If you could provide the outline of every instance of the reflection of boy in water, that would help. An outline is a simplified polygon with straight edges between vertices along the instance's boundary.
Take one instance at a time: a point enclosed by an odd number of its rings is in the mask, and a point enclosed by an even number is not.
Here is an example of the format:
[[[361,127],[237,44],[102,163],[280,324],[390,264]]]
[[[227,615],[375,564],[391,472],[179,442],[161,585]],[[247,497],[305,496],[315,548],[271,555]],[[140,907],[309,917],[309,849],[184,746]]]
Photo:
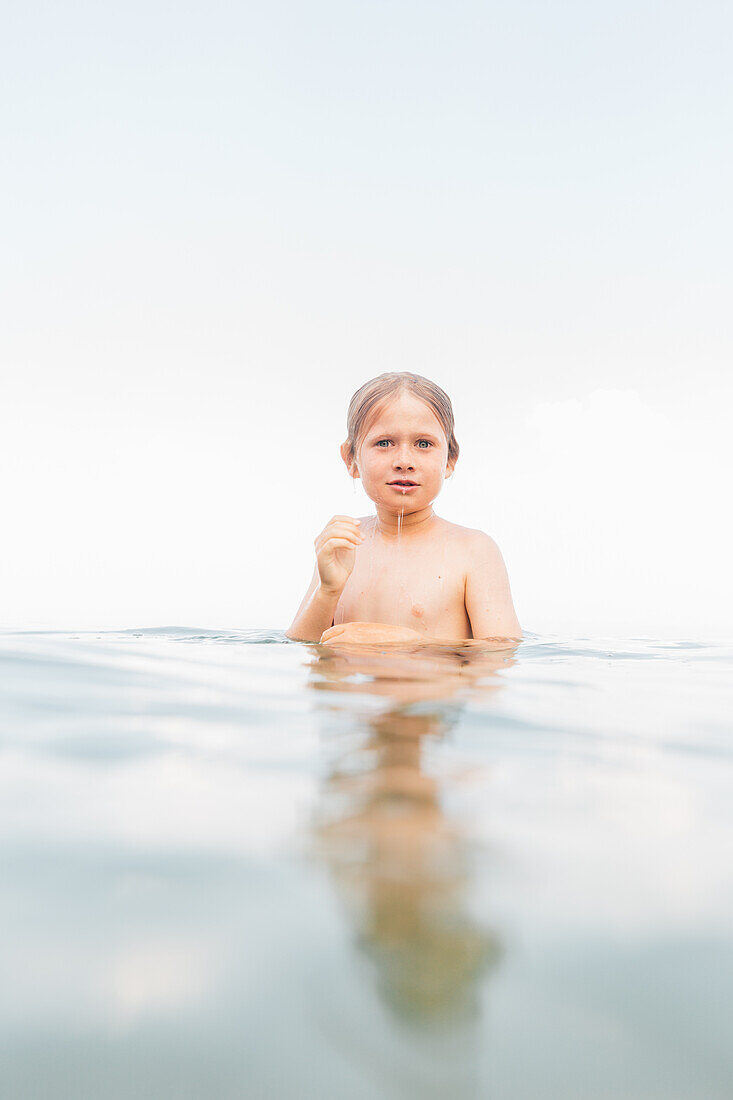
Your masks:
[[[313,670],[324,677],[312,686],[387,695],[397,705],[369,719],[369,728],[360,743],[354,747],[351,732],[345,731],[349,748],[332,769],[325,792],[318,834],[338,882],[351,902],[362,948],[377,963],[380,989],[390,1005],[402,1015],[416,1019],[463,1017],[475,1009],[477,983],[482,972],[499,958],[499,944],[494,934],[478,926],[465,908],[469,878],[465,840],[441,809],[439,783],[422,770],[423,747],[429,739],[442,737],[455,722],[438,703],[427,712],[409,713],[409,704],[430,695],[438,702],[466,683],[458,678],[461,656],[444,653],[440,669],[434,654],[430,659],[430,680],[424,680],[421,654],[403,660],[400,679],[385,679],[385,663],[375,665],[368,656],[354,657],[353,651],[322,658]],[[507,665],[507,653],[489,655],[494,668]],[[373,683],[352,681],[356,673],[380,676]],[[407,680],[409,660],[414,678]],[[487,672],[485,657],[480,671]]]

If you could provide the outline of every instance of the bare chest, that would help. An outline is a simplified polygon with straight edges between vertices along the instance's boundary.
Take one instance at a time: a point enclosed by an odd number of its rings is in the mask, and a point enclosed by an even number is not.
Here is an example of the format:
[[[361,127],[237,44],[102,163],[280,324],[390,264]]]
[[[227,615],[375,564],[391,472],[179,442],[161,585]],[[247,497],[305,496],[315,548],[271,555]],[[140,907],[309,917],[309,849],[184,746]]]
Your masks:
[[[355,566],[338,603],[334,619],[335,624],[358,621],[379,622],[409,627],[431,636],[454,640],[471,638],[470,622],[465,609],[465,570],[463,557],[451,540],[441,539],[429,546],[386,544],[368,538],[357,550]]]

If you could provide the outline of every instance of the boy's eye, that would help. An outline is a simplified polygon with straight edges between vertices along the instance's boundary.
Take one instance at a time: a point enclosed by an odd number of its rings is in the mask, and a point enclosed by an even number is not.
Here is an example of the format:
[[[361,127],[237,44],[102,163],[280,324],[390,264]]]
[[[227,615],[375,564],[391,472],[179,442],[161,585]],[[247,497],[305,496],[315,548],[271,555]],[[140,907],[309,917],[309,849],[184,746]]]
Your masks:
[[[426,447],[421,447],[418,449],[424,449],[432,447],[433,444],[427,440],[419,440],[417,444],[426,444]],[[377,441],[376,446],[381,448],[381,444],[385,443],[388,445],[390,441],[386,439],[381,440]]]

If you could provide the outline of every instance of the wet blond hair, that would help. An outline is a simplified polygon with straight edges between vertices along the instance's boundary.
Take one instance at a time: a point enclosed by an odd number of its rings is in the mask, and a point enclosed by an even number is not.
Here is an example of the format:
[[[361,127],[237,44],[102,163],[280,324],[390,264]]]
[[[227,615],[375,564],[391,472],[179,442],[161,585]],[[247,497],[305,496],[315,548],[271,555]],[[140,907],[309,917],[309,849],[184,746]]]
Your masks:
[[[407,391],[422,400],[434,412],[442,427],[448,443],[448,462],[454,464],[459,454],[459,446],[454,433],[454,415],[450,399],[443,389],[425,377],[409,372],[386,372],[368,381],[355,392],[350,401],[347,417],[346,459],[348,463],[355,461],[356,453],[369,424],[375,415],[391,396]]]

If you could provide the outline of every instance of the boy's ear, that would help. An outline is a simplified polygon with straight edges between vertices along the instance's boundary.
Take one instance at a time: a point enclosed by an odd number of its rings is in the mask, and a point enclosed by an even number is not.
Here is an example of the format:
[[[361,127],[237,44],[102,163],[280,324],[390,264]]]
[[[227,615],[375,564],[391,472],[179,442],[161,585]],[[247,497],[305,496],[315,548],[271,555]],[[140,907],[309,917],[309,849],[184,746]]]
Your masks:
[[[340,450],[341,456],[350,474],[354,478],[359,478],[358,468],[353,457],[349,458],[350,449],[348,441],[341,445]]]

